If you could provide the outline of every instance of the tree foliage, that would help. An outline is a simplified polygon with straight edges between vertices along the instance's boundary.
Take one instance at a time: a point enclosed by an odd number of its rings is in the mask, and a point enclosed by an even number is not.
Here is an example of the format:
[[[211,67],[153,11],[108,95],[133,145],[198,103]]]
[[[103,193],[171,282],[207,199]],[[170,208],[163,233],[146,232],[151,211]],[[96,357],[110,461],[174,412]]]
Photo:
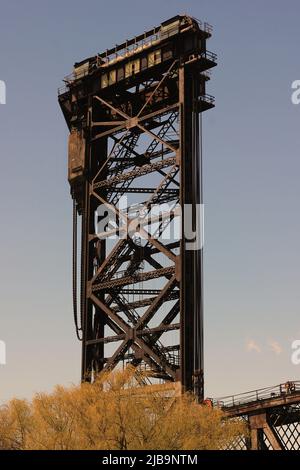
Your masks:
[[[50,394],[38,393],[31,402],[14,399],[0,408],[0,449],[36,450],[40,449],[61,450],[89,449],[114,450],[163,450],[197,450],[225,448],[230,442],[245,432],[243,424],[237,420],[226,420],[220,410],[197,404],[190,394],[181,395],[176,392],[176,388],[167,385],[141,386],[134,370],[129,368],[125,371],[106,374],[101,374],[94,384],[84,384],[67,388],[59,386]]]

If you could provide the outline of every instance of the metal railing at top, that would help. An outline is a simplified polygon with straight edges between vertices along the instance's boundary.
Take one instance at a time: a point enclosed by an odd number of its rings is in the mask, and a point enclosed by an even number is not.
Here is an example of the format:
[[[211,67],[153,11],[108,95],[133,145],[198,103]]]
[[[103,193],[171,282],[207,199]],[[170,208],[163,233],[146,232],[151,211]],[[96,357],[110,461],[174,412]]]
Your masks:
[[[211,35],[213,31],[213,29],[212,25],[208,24],[210,23],[204,22],[204,31]],[[201,21],[199,26],[203,26],[202,25]],[[198,22],[199,24],[199,21]]]
[[[192,18],[198,23],[200,30],[201,30],[211,35],[213,31],[213,26],[206,22],[202,22],[202,21],[194,17]]]
[[[203,95],[200,96],[200,101],[203,101],[210,104],[214,105],[215,101],[215,97],[211,95],[207,94]]]
[[[69,91],[69,85],[73,83],[77,79],[82,78],[90,74],[94,70],[100,67],[104,67],[124,58],[129,57],[137,52],[150,47],[162,39],[165,39],[174,35],[180,32],[180,28],[178,24],[175,26],[167,29],[159,28],[154,28],[152,32],[146,34],[140,39],[136,39],[132,41],[127,41],[121,49],[116,44],[116,47],[103,53],[97,55],[86,64],[86,67],[79,67],[78,70],[75,70],[64,79],[65,84],[58,89],[58,95],[61,95]],[[195,18],[198,23],[200,29],[211,35],[212,30],[212,26],[207,23],[203,23]],[[213,61],[216,62],[217,58],[216,54],[206,50],[201,56]]]
[[[196,53],[188,54],[185,56],[189,58],[189,62],[192,61],[196,60],[205,59],[216,64],[217,62],[217,54],[214,53],[206,50],[199,53]],[[206,72],[208,71],[204,71],[202,73]]]
[[[226,408],[226,409],[265,400],[287,396],[296,393],[300,393],[300,381],[288,381],[286,383],[271,387],[255,390],[248,392],[242,393],[237,395],[233,395],[215,399],[211,399],[213,406],[220,408]]]
[[[217,54],[207,50],[207,51],[201,54],[201,56],[206,58],[207,59],[213,61],[211,62],[216,62],[217,60]]]
[[[69,91],[68,85],[66,84],[58,88],[58,96],[62,95],[67,92]]]
[[[130,41],[130,42],[127,46],[127,41],[122,49],[118,49],[117,45],[114,50],[108,50],[100,55],[99,53],[99,57],[105,62],[100,65],[110,64],[113,61],[121,57],[121,58],[125,57],[145,48],[149,47],[162,39],[168,38],[180,32],[180,27],[179,23],[175,23],[173,27],[168,28],[162,27],[155,27],[150,34],[145,32],[145,36],[140,39],[135,38],[134,42]],[[209,34],[211,34],[213,29],[211,25],[205,22],[204,23],[194,18],[197,22],[199,26],[200,30],[204,31]],[[189,23],[187,26],[191,26]]]

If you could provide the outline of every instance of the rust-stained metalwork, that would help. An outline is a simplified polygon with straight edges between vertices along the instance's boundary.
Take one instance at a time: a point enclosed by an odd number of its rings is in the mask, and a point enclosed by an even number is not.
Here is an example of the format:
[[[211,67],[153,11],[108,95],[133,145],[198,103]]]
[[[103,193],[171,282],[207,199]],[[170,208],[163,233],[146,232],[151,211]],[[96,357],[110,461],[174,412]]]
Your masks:
[[[229,396],[224,398],[213,400],[213,405],[222,408],[228,418],[240,418],[246,421],[249,429],[249,436],[246,437],[242,436],[234,441],[230,446],[230,450],[300,450],[300,381],[295,382],[289,381],[277,386],[262,389],[234,396]]]
[[[105,52],[75,64],[73,74],[65,79],[65,86],[59,92],[59,102],[70,131],[69,146],[69,179],[75,210],[81,217],[81,250],[80,315],[77,311],[77,226],[74,227],[73,273],[74,313],[77,334],[82,340],[82,379],[90,381],[100,371],[114,368],[121,363],[129,363],[147,371],[150,378],[181,382],[184,390],[192,390],[199,398],[203,399],[203,336],[202,245],[189,249],[190,240],[184,230],[186,221],[190,218],[193,232],[199,231],[198,210],[202,202],[201,145],[201,128],[198,123],[201,113],[215,106],[213,97],[206,94],[206,83],[209,79],[208,70],[216,65],[216,55],[206,50],[206,41],[211,37],[211,27],[186,16],[176,16],[157,27]],[[152,211],[156,207],[163,208],[158,215]],[[122,206],[123,196],[127,195],[127,204]]]

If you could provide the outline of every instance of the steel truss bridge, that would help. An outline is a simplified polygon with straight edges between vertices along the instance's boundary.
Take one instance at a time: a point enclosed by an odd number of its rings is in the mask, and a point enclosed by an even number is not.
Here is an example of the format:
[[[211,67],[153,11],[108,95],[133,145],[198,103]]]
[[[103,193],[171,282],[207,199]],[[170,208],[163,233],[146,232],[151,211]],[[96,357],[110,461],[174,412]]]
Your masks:
[[[229,449],[234,450],[300,450],[300,381],[290,382],[283,384],[250,392],[212,400],[213,406],[220,408],[224,411],[228,418],[239,418],[246,421],[249,431],[249,437],[242,436],[231,444]]]

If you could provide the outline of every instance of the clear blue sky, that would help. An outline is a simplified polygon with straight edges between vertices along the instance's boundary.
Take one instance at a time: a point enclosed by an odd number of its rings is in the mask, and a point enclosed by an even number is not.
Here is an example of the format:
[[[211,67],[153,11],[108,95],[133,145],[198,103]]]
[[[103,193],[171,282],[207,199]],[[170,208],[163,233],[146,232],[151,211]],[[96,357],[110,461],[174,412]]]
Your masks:
[[[299,29],[300,5],[298,1],[193,0],[83,1],[10,0],[0,2],[0,80],[5,80],[7,87],[7,105],[0,105],[0,207],[2,219],[0,235],[0,339],[7,343],[7,366],[0,366],[0,401],[15,396],[31,396],[34,391],[49,390],[57,383],[66,384],[80,380],[80,346],[75,339],[72,318],[71,293],[71,203],[66,175],[67,129],[57,103],[56,91],[63,77],[71,71],[73,63],[133,36],[178,13],[187,13],[214,25],[214,34],[208,47],[218,54],[218,66],[207,91],[216,96],[216,108],[204,115],[204,153],[205,237],[205,316],[206,394],[216,396],[279,383],[289,378],[300,378],[300,368],[291,364],[291,340],[300,339],[300,251],[299,247],[300,231],[300,160],[299,156],[300,106],[291,105],[291,82],[300,78]]]

